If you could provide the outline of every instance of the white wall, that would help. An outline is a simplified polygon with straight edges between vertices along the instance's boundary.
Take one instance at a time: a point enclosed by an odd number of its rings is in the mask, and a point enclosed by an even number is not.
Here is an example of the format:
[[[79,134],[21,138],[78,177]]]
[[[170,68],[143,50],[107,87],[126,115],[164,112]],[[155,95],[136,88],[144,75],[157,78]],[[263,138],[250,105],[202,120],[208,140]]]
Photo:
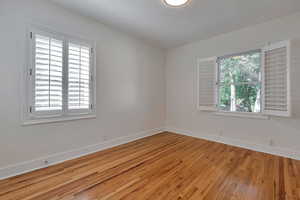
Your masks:
[[[199,137],[214,138],[227,143],[240,144],[244,146],[250,146],[262,149],[267,149],[271,139],[274,143],[273,150],[278,152],[281,151],[290,154],[295,153],[300,160],[300,92],[299,88],[300,82],[300,52],[294,52],[294,58],[292,68],[292,95],[293,117],[288,119],[280,118],[273,118],[269,120],[239,118],[219,116],[209,113],[204,113],[196,110],[196,104],[197,95],[196,88],[196,59],[214,56],[220,56],[260,48],[268,42],[279,41],[289,39],[300,38],[300,13],[294,15],[279,19],[226,34],[203,41],[199,41],[177,48],[168,51],[166,61],[166,85],[167,99],[166,126],[171,130],[189,134]]]
[[[111,29],[91,19],[83,17],[43,0],[0,0],[0,104],[0,168],[62,152],[68,151],[126,136],[133,135],[146,131],[162,127],[165,117],[164,58],[164,50],[148,45],[143,42]],[[26,27],[28,23],[41,24],[57,31],[97,41],[97,119],[93,119],[31,126],[21,126],[21,72],[26,63],[25,53],[27,50],[25,44]]]
[[[107,141],[114,141],[125,136],[131,136],[149,130],[160,128],[166,125],[167,129],[202,137],[212,138],[222,135],[222,139],[229,141],[234,140],[246,143],[268,146],[272,138],[274,146],[289,152],[300,152],[300,91],[298,87],[300,70],[298,59],[292,66],[292,83],[293,117],[288,119],[276,118],[269,120],[223,117],[197,111],[196,106],[196,59],[214,56],[219,56],[259,48],[269,41],[276,41],[294,38],[300,38],[300,13],[294,15],[226,34],[208,40],[195,42],[181,47],[168,50],[166,60],[164,50],[148,45],[144,42],[113,30],[91,19],[76,14],[43,0],[0,0],[0,139],[0,178],[2,168],[37,159]],[[97,42],[97,119],[93,119],[29,126],[21,126],[21,100],[22,88],[21,73],[26,63],[26,27],[28,23],[41,24],[56,31],[92,39]]]

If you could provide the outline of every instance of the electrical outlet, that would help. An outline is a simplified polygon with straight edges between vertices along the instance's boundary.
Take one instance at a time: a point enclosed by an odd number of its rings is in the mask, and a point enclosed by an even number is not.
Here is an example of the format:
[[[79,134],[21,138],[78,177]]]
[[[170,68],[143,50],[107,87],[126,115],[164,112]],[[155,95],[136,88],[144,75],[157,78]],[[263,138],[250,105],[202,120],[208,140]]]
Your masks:
[[[219,136],[223,136],[223,130],[219,130]]]
[[[269,143],[270,146],[275,146],[274,140],[272,138]]]
[[[103,138],[104,142],[105,141],[109,140],[109,137],[104,135]]]

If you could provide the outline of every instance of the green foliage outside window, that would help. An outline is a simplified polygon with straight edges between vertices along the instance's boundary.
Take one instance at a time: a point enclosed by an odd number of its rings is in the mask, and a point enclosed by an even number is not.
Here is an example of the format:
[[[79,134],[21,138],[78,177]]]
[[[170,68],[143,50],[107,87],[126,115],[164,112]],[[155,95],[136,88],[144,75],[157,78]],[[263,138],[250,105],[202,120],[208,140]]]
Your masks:
[[[219,62],[219,108],[224,111],[241,112],[261,112],[261,85],[260,81],[261,71],[261,53],[258,51],[255,52],[247,53],[235,56],[220,58],[218,62]]]

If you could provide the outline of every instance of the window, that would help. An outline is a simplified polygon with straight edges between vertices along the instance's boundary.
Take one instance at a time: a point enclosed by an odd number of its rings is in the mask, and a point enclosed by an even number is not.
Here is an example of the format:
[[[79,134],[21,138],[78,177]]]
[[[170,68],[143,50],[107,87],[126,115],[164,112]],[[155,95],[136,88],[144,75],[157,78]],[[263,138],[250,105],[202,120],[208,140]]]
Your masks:
[[[254,113],[263,115],[286,116],[291,116],[290,93],[290,80],[289,76],[290,60],[290,41],[285,41],[266,46],[260,49],[228,56],[207,58],[198,61],[198,108],[202,111],[214,111],[230,113]]]
[[[90,49],[87,47],[71,43],[69,43],[68,50],[68,61],[69,65],[68,74],[68,109],[71,110],[89,109],[90,103]]]
[[[230,56],[222,57],[218,59],[218,100],[218,106],[219,110],[223,111],[240,112],[252,112],[257,113],[261,112],[261,51],[259,50]]]
[[[29,123],[34,123],[82,118],[95,116],[95,90],[94,75],[95,71],[94,67],[93,46],[91,42],[87,42],[70,36],[50,32],[39,29],[31,29],[29,38],[30,54],[29,65],[26,69],[26,82],[27,87],[26,94],[27,97],[26,102],[25,121]]]
[[[34,99],[35,103],[34,109],[36,112],[53,111],[62,111],[63,93],[63,42],[62,40],[36,34],[35,37],[35,44],[34,73]]]

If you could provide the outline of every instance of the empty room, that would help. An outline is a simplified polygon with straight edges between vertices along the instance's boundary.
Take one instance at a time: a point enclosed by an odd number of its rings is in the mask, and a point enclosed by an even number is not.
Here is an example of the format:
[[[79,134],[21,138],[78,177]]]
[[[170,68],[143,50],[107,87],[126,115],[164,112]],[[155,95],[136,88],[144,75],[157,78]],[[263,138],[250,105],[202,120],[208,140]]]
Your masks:
[[[300,0],[0,0],[0,200],[300,200]]]

